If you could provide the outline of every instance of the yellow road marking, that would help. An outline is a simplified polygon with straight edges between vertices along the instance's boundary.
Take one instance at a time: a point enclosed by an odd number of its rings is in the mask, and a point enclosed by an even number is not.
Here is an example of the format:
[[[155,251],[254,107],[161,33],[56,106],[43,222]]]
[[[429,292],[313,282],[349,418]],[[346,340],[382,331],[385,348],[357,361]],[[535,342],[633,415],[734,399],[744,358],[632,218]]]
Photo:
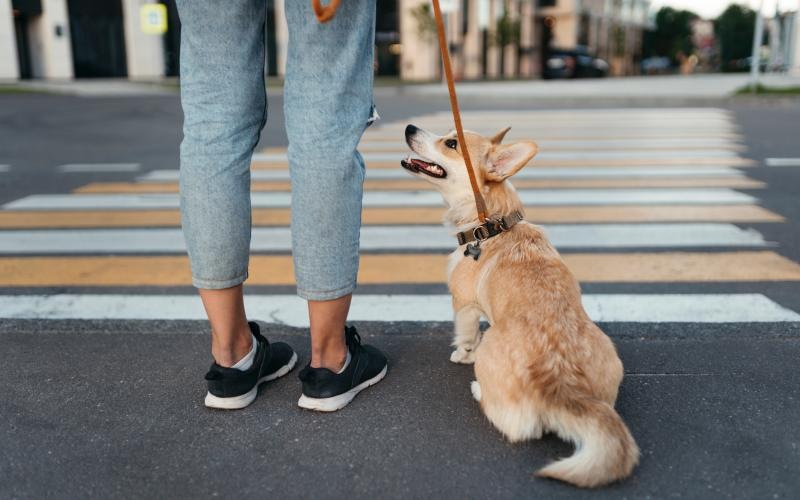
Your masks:
[[[38,228],[82,228],[105,227],[140,227],[163,226],[180,226],[180,214],[178,210],[148,210],[144,211],[130,210],[112,210],[92,211],[70,210],[43,210],[41,211],[0,211],[0,228],[5,229]]]
[[[661,282],[739,282],[762,281],[800,281],[800,265],[770,251],[701,253],[676,252],[668,253],[570,254],[565,254],[563,259],[581,282],[615,282],[638,283]],[[100,257],[40,257],[0,258],[0,286],[182,286],[190,284],[188,258],[181,256],[104,256]],[[446,256],[429,254],[402,254],[398,255],[362,255],[359,279],[360,284],[436,284],[445,282]],[[294,281],[291,256],[275,256],[253,255],[250,262],[249,285],[293,285]]]
[[[612,206],[582,206],[530,207],[525,211],[529,219],[538,223],[565,223],[584,222],[588,223],[621,222],[781,222],[786,219],[775,213],[755,205],[630,205]],[[71,210],[67,211],[0,211],[0,229],[45,228],[139,227],[180,226],[180,213],[176,210],[132,210],[88,211]],[[413,207],[401,208],[376,207],[364,209],[361,220],[367,225],[439,224],[444,214],[444,209]],[[253,212],[253,224],[257,226],[284,226],[290,224],[290,210],[286,208],[255,208]]]
[[[766,186],[763,182],[736,176],[725,177],[660,179],[647,178],[637,179],[563,179],[557,180],[521,179],[513,181],[514,186],[519,189],[601,188],[711,188],[715,187],[726,188],[757,189]],[[157,193],[178,193],[178,182],[149,182],[145,183],[125,182],[96,182],[74,189],[73,193],[104,193],[108,194]],[[367,190],[434,190],[433,186],[425,181],[410,178],[394,180],[366,180],[363,187]],[[251,187],[252,191],[291,191],[290,181],[253,181]]]

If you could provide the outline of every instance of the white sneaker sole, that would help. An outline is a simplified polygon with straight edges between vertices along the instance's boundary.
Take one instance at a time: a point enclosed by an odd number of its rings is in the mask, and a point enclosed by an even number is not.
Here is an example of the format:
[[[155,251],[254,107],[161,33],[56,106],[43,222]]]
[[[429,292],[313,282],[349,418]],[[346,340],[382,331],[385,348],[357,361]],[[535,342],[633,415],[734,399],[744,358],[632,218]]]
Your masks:
[[[283,376],[290,372],[294,367],[298,359],[297,354],[295,352],[288,363],[275,372],[259,379],[256,385],[251,390],[244,394],[237,396],[225,398],[216,396],[208,392],[204,402],[206,407],[218,409],[226,409],[231,410],[244,408],[250,405],[256,398],[258,391],[258,386],[262,383],[274,380]]]
[[[367,380],[350,390],[342,394],[328,398],[312,398],[302,394],[298,402],[298,406],[305,409],[326,412],[331,412],[339,410],[348,405],[355,397],[358,393],[367,388],[380,382],[385,376],[388,370],[388,363],[380,373],[371,379]]]

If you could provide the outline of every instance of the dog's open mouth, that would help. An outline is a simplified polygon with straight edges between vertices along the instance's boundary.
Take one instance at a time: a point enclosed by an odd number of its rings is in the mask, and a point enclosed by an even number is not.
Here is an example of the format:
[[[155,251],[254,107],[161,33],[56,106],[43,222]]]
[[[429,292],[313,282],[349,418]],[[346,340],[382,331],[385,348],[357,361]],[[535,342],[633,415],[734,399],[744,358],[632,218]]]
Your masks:
[[[440,165],[417,158],[413,158],[409,156],[409,157],[401,161],[401,165],[406,169],[413,173],[421,172],[431,177],[440,179],[446,177],[446,172]]]

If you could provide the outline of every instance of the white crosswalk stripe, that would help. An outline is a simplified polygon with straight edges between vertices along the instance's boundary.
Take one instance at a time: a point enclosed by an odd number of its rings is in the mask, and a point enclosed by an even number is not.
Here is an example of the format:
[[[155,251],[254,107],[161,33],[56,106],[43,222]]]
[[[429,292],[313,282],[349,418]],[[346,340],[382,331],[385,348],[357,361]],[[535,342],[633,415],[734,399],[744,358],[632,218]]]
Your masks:
[[[107,172],[111,173],[130,172],[135,172],[139,170],[141,165],[137,163],[84,163],[82,164],[67,164],[56,167],[56,170],[63,173],[102,173]]]
[[[800,158],[767,158],[765,161],[766,165],[772,167],[800,167]]]
[[[554,246],[563,249],[598,248],[660,248],[683,247],[763,247],[769,245],[755,229],[742,229],[732,224],[712,223],[680,224],[578,224],[546,226],[546,231]],[[97,229],[93,230],[58,230],[6,231],[0,243],[0,254],[121,253],[181,253],[185,251],[184,240],[180,229]],[[454,239],[442,226],[416,226],[412,229],[405,226],[364,226],[361,231],[361,249],[366,251],[381,250],[409,251],[417,249],[452,250],[456,244]],[[291,233],[288,227],[271,228],[257,227],[252,230],[251,251],[291,251]]]
[[[531,206],[649,204],[740,204],[753,203],[757,200],[750,195],[726,188],[704,189],[570,189],[548,190],[518,190],[522,203]],[[130,194],[33,195],[6,204],[2,207],[7,210],[48,210],[136,209],[179,208],[179,195],[168,193]],[[442,198],[436,191],[366,191],[362,202],[365,207],[436,207],[442,205]],[[253,207],[290,207],[291,195],[287,192],[254,192],[251,196]]]
[[[730,146],[738,145],[741,138],[734,127],[714,125],[700,125],[688,124],[656,127],[631,125],[625,128],[600,126],[592,124],[574,124],[569,126],[554,124],[544,124],[536,128],[530,127],[521,128],[514,126],[507,136],[508,140],[529,139],[533,138],[538,141],[563,139],[578,140],[584,138],[588,140],[601,139],[613,140],[624,139],[661,139],[665,138],[676,139],[725,139]],[[393,128],[382,128],[371,131],[362,142],[366,144],[376,141],[396,141],[403,136],[405,125]],[[472,131],[485,135],[492,135],[505,126],[499,123],[492,125],[473,126]],[[443,125],[431,124],[427,126],[434,132],[444,134],[452,129],[452,125],[442,124]],[[429,122],[415,121],[414,125],[421,126]],[[254,157],[258,160],[259,156]]]
[[[656,149],[647,151],[624,150],[612,151],[605,150],[585,151],[540,151],[535,161],[545,163],[552,160],[600,160],[612,162],[616,160],[625,160],[643,158],[680,159],[705,158],[714,158],[731,159],[739,157],[737,152],[725,149],[691,150],[663,149]],[[366,162],[397,161],[403,157],[396,152],[368,152],[362,154]],[[254,160],[264,162],[284,163],[288,161],[287,153],[263,153]]]
[[[678,148],[711,148],[741,150],[741,146],[733,144],[725,138],[641,138],[639,139],[608,139],[604,140],[594,139],[579,140],[575,139],[545,139],[536,141],[540,148],[546,150],[555,150],[564,148],[573,149],[600,150],[626,149],[630,148],[641,149]],[[373,148],[397,148],[397,140],[393,141],[371,141],[361,145]]]
[[[727,167],[650,167],[615,167],[529,168],[521,170],[515,175],[515,179],[597,179],[678,178],[707,178],[716,177],[747,178],[740,170]],[[366,169],[366,180],[391,180],[410,179],[409,174],[400,168],[398,163],[398,169]],[[179,177],[179,170],[155,170],[141,176],[137,180],[141,182],[176,182]],[[289,170],[256,170],[251,173],[251,181],[286,181],[290,180]]]
[[[596,321],[615,322],[727,323],[734,322],[800,322],[800,315],[758,294],[583,294],[583,302],[588,314]],[[81,295],[60,294],[44,295],[0,296],[3,318],[78,319],[205,319],[205,313],[199,300],[191,295]],[[353,302],[349,317],[350,321],[389,321],[401,319],[419,321],[448,321],[452,320],[451,299],[450,295],[360,295]],[[259,316],[291,326],[308,327],[307,304],[295,295],[273,295],[265,296],[249,295],[244,299],[247,310],[256,312]]]

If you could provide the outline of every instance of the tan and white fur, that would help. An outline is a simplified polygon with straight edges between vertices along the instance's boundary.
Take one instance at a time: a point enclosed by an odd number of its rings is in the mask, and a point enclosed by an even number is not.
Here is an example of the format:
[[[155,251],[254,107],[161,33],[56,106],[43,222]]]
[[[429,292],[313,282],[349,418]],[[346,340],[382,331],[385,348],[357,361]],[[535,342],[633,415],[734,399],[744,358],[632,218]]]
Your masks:
[[[582,487],[597,487],[629,476],[639,459],[639,449],[614,407],[624,369],[611,340],[590,319],[582,306],[579,284],[539,226],[522,221],[506,232],[482,243],[479,260],[464,255],[464,245],[458,248],[449,256],[448,279],[455,315],[454,350],[450,359],[457,363],[474,363],[476,381],[472,382],[471,392],[492,424],[511,442],[541,437],[544,432],[553,432],[576,445],[575,454],[540,469],[537,475],[557,479]],[[455,132],[440,137],[410,125],[406,130],[406,140],[414,154],[402,164],[415,175],[432,183],[440,191],[448,207],[444,220],[457,231],[471,230],[479,224],[469,178]],[[489,139],[468,131],[465,136],[476,177],[492,218],[524,210],[508,178],[525,166],[537,153],[537,144],[526,141],[503,145],[506,129]],[[481,335],[479,323],[484,316],[491,326]]]

